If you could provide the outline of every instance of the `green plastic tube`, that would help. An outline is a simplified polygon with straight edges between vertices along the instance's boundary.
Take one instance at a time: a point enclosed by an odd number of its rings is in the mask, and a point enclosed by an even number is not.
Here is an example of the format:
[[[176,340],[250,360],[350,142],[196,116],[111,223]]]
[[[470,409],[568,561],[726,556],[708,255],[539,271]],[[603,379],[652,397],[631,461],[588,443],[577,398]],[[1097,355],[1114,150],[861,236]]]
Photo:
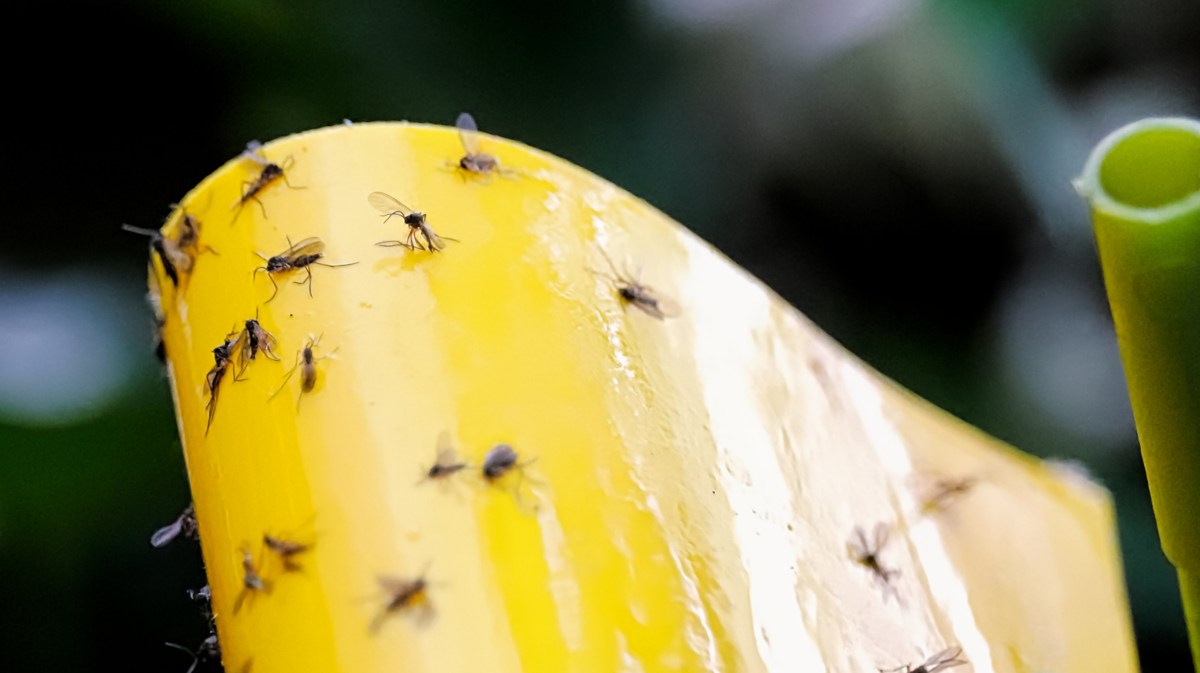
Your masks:
[[[1182,118],[1150,118],[1130,124],[1109,135],[1094,150],[1076,187],[1090,203],[1103,273],[1119,342],[1159,532],[1166,556],[1178,571],[1194,662],[1200,669],[1200,121]]]

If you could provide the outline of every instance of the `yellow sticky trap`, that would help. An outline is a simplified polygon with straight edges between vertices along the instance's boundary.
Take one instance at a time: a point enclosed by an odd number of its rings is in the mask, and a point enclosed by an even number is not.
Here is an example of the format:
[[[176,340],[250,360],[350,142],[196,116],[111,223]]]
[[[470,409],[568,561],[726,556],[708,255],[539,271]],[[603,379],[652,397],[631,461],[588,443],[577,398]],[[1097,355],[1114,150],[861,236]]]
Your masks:
[[[220,251],[196,267],[185,293],[163,283],[169,366],[227,670],[280,671],[598,671],[864,671],[916,663],[957,644],[975,671],[1134,671],[1136,666],[1108,495],[1089,481],[1018,454],[905,392],[856,360],[756,280],[650,206],[580,168],[517,143],[482,136],[479,150],[497,157],[503,170],[480,176],[454,168],[464,151],[454,128],[382,123],[332,127],[265,145],[267,160],[289,166],[287,177],[265,188],[239,212],[231,207],[262,168],[248,159],[231,160],[183,200],[204,224],[202,243]],[[213,367],[212,349],[257,309],[261,325],[277,338],[281,362],[258,357],[241,380],[223,379],[211,429],[205,436],[206,373]],[[325,243],[323,262],[358,264],[337,268],[312,265],[311,297],[304,269],[274,276],[280,292],[271,302],[261,260],[311,236]],[[419,213],[447,245],[439,252],[375,245],[407,238],[402,217],[385,220],[367,197],[383,191]],[[846,551],[853,529],[883,522],[891,532],[878,560],[896,572],[890,592]],[[300,570],[285,572],[263,547],[263,533],[311,529]],[[283,377],[310,335],[321,340],[315,383],[298,407],[301,381]],[[241,548],[251,549],[270,588],[232,614],[243,580]],[[447,440],[469,467],[435,480],[423,479]],[[501,442],[514,448],[517,461],[494,480],[484,477],[485,456]],[[632,282],[674,310],[657,315],[621,293]],[[976,480],[955,496],[929,504],[939,477]],[[392,589],[420,580],[424,590],[385,614]]]

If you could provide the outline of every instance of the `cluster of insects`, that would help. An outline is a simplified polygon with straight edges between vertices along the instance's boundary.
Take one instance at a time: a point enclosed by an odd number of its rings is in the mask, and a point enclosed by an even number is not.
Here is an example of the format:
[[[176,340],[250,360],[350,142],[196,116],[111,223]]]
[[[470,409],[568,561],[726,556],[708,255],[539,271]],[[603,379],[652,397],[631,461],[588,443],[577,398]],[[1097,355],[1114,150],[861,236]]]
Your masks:
[[[240,320],[212,350],[213,362],[204,379],[207,419],[205,435],[212,429],[222,387],[245,380],[256,359],[281,361],[279,338],[263,326],[256,311],[254,317]],[[202,224],[183,207],[170,237],[157,230],[123,227],[150,238],[152,288],[150,299],[158,329],[167,322],[153,266],[155,258],[174,289],[183,290],[201,254],[217,252],[201,242]],[[256,596],[270,594],[279,574],[302,573],[304,556],[314,548],[312,543],[264,532],[257,556],[246,544],[240,548],[240,590],[232,608],[235,616]],[[280,290],[278,278],[303,271],[304,277],[295,281],[313,294],[313,269],[317,266],[336,268],[354,265],[357,261],[329,262],[324,241],[313,235],[294,243],[287,236],[287,249],[270,256],[255,251],[264,263],[251,271],[251,284],[264,272],[273,289],[264,303],[273,302]],[[435,462],[423,471],[422,481],[445,481],[462,472],[475,471],[486,483],[495,485],[511,473],[522,475],[532,460],[522,460],[515,448],[502,442],[491,447],[477,466],[460,457],[444,435],[439,440]],[[365,200],[387,223],[396,217],[407,227],[405,239],[379,241],[376,246],[406,248],[409,252],[440,253],[459,240],[436,232],[428,214],[381,190],[368,193]],[[591,270],[593,274],[608,281],[622,306],[631,306],[658,321],[680,315],[680,306],[642,282],[640,268],[633,274],[620,269],[604,249],[597,249],[607,265],[607,271]],[[381,608],[367,626],[376,633],[388,617],[405,611],[426,620],[434,612],[425,570],[415,578],[381,574],[375,579],[384,596]],[[232,205],[234,224],[246,205],[253,200],[267,218],[264,195],[279,183],[291,189],[306,189],[288,180],[295,163],[291,156],[278,163],[267,158],[261,145],[252,141],[241,156],[257,166],[257,174],[243,184],[240,195]],[[882,558],[892,527],[882,522],[868,532],[857,526],[847,546],[852,560],[866,569],[888,594],[899,599],[894,583],[901,573]],[[474,118],[464,112],[456,122],[463,155],[447,165],[465,179],[517,176],[519,172],[502,166],[498,157],[482,151]],[[322,336],[308,335],[271,399],[280,394],[299,371],[298,405],[316,387],[319,361],[334,356],[337,348],[318,356]],[[189,673],[202,661],[221,657],[210,605],[211,593],[207,588],[189,594],[206,608],[211,631],[195,649],[167,643],[193,657]],[[932,673],[964,664],[959,647],[950,647],[929,657],[923,663],[891,669],[897,673]],[[194,510],[191,506],[172,523],[155,532],[150,542],[160,547],[181,536],[199,537]],[[942,509],[972,486],[973,481],[963,480],[942,482],[926,503],[928,513]]]
[[[202,241],[203,226],[199,218],[180,205],[174,226],[164,231],[125,226],[126,230],[148,237],[150,250],[150,303],[154,314],[159,357],[166,361],[160,333],[167,323],[156,266],[176,292],[184,291],[201,255],[219,253]],[[213,361],[204,378],[206,436],[212,430],[223,388],[251,377],[256,360],[281,361],[281,339],[264,325],[256,308],[254,317],[241,319],[211,349]],[[303,572],[303,557],[314,548],[311,542],[264,532],[257,551],[244,544],[238,549],[239,592],[233,604],[233,616],[246,609],[256,596],[269,595],[283,575]],[[276,299],[284,277],[303,272],[295,284],[305,285],[312,297],[314,267],[338,268],[354,265],[358,261],[328,260],[325,241],[313,235],[295,242],[286,236],[287,248],[273,255],[254,252],[263,262],[250,272],[250,283],[255,283],[259,274],[265,274],[272,287],[263,304]],[[388,193],[378,191],[367,194],[367,202],[387,222],[399,217],[408,232],[403,240],[379,241],[380,247],[402,247],[411,252],[440,253],[459,240],[436,232],[427,213],[414,209]],[[300,190],[306,187],[293,184],[289,177],[296,163],[291,156],[279,161],[269,159],[260,143],[250,142],[240,158],[255,165],[257,171],[246,181],[230,209],[236,211],[229,223],[235,225],[244,208],[253,201],[267,219],[269,192],[279,186]],[[460,459],[448,443],[439,450],[435,463],[423,471],[423,480],[444,480],[464,470],[476,470],[487,484],[498,484],[508,473],[521,473],[533,460],[522,460],[510,444],[495,444],[477,466]],[[374,633],[389,615],[411,611],[424,618],[433,614],[428,581],[424,572],[414,578],[383,574],[375,579],[385,595],[380,610],[367,626]],[[497,157],[482,150],[475,120],[465,112],[456,122],[463,155],[447,165],[464,179],[517,176],[518,172],[503,166]],[[268,400],[282,393],[294,377],[299,379],[297,405],[315,388],[321,361],[334,356],[337,348],[321,353],[321,335],[309,335],[297,349],[294,362]],[[661,319],[676,312],[645,285],[620,274],[605,253],[619,299]],[[221,659],[211,604],[211,591],[207,586],[187,594],[203,607],[210,627],[208,633],[195,648],[168,642],[169,646],[192,657],[189,673],[205,661]],[[151,545],[161,547],[180,537],[200,538],[194,508],[190,505],[176,520],[152,534]]]
[[[861,527],[855,526],[846,547],[851,560],[866,569],[882,589],[885,601],[890,597],[900,604],[900,598],[894,582],[900,577],[900,571],[883,560],[882,555],[892,533],[893,525],[879,521],[869,534]],[[920,508],[920,515],[929,516],[945,510],[956,500],[962,497],[978,483],[978,479],[972,476],[938,478],[923,497]],[[891,669],[880,669],[881,673],[932,673],[969,663],[962,656],[961,648],[954,645],[932,655],[922,663],[917,665],[910,664]]]

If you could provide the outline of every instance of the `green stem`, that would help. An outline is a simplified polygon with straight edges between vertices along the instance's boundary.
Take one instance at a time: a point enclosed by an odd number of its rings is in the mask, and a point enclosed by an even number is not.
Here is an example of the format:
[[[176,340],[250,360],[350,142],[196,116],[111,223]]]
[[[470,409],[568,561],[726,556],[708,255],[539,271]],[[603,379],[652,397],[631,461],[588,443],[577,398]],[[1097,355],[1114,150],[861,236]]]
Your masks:
[[[1200,121],[1178,118],[1142,120],[1114,132],[1094,150],[1076,187],[1090,201],[1101,262],[1125,369],[1159,532],[1165,554],[1179,572],[1194,661],[1200,669],[1200,447]]]

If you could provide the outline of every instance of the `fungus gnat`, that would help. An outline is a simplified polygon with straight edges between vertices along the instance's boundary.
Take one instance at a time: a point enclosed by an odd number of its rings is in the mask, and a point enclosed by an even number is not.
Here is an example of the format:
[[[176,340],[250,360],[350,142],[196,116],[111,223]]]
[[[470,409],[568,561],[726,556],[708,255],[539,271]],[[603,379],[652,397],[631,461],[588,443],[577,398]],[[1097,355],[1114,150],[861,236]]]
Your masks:
[[[886,567],[881,560],[880,555],[889,538],[890,528],[888,524],[880,522],[875,526],[873,539],[869,541],[863,529],[856,526],[852,538],[848,543],[847,547],[852,559],[857,563],[869,569],[873,576],[882,583],[886,591],[894,594],[895,590],[892,584],[892,580],[899,575],[899,570]]]
[[[256,276],[258,272],[265,271],[274,288],[272,295],[267,301],[268,303],[274,299],[278,291],[278,287],[274,279],[275,274],[289,272],[302,269],[308,274],[304,280],[296,281],[296,284],[308,284],[310,298],[312,294],[312,276],[311,265],[318,265],[333,268],[354,265],[358,262],[332,264],[323,262],[325,245],[323,241],[317,237],[310,237],[293,244],[288,238],[289,248],[279,254],[268,258],[260,253],[255,253],[267,263],[255,269],[252,275]]]
[[[163,267],[164,272],[176,287],[179,285],[179,274],[176,264],[176,260],[180,254],[177,250],[175,242],[165,238],[159,230],[135,227],[124,223],[121,228],[126,231],[150,237],[150,248],[152,253],[157,255]]]
[[[198,539],[198,525],[195,517],[194,506],[190,503],[175,521],[155,531],[151,538],[152,547],[160,548],[165,546],[181,535],[194,539]]]
[[[428,224],[426,215],[410,208],[394,197],[382,192],[373,192],[368,195],[368,203],[382,214],[385,222],[394,217],[401,217],[409,229],[405,241],[381,241],[375,245],[383,247],[403,246],[411,250],[426,250],[437,253],[445,248],[444,240],[459,242],[454,238],[438,236]],[[418,235],[424,238],[424,244],[419,240]]]
[[[207,404],[208,420],[205,434],[208,434],[215,413],[220,383],[226,372],[233,356],[233,350],[236,342],[234,338],[226,338],[223,343],[213,349],[214,365],[206,375],[206,386],[209,396],[209,400]]]
[[[490,482],[495,482],[514,469],[519,470],[531,465],[537,458],[531,459],[524,462],[519,462],[518,454],[510,444],[500,443],[491,448],[485,456],[482,468],[482,473],[485,479]]]
[[[958,658],[962,655],[961,647],[955,646],[943,650],[932,655],[921,664],[914,667],[910,664],[890,669],[878,669],[884,673],[933,673],[954,667],[968,664],[967,660]]]
[[[978,479],[972,476],[964,476],[962,477],[942,477],[935,481],[923,501],[921,507],[921,514],[929,515],[948,509],[950,505],[971,490],[978,483]]]
[[[425,620],[432,615],[432,605],[428,598],[427,591],[429,584],[423,574],[415,579],[409,579],[386,575],[378,576],[377,581],[380,586],[387,594],[387,603],[371,622],[370,631],[376,634],[386,618],[391,615],[402,611],[413,610],[421,610],[420,619]]]
[[[235,373],[234,380],[241,380],[246,369],[260,352],[266,357],[276,361],[280,359],[274,352],[277,342],[276,338],[269,332],[263,328],[257,318],[258,314],[256,309],[256,317],[245,321],[243,330],[237,333],[233,350],[239,360]]]
[[[185,673],[193,673],[197,666],[201,660],[219,660],[220,656],[220,648],[217,635],[213,633],[205,639],[195,651],[181,645],[169,642],[163,643],[167,646],[184,652],[190,655],[193,660],[191,664]]]
[[[314,356],[314,350],[319,344],[321,336],[314,337],[310,335],[305,345],[298,354],[295,365],[288,371],[281,386],[271,395],[271,399],[284,389],[296,369],[300,367],[301,375],[301,393],[297,400],[297,409],[304,394],[312,391],[315,385],[317,377],[317,371],[315,364],[317,360],[331,358],[336,351],[336,348],[327,355],[320,357]]]
[[[466,174],[489,176],[494,172],[504,176],[511,175],[514,171],[501,167],[498,159],[494,155],[482,152],[480,148],[478,128],[474,119],[469,113],[463,112],[458,117],[456,122],[459,138],[465,153],[458,161],[454,168]]]
[[[435,463],[426,471],[425,477],[420,481],[442,479],[467,468],[468,464],[460,459],[450,442],[449,433],[443,433],[439,436]]]
[[[293,557],[311,550],[313,545],[289,540],[264,533],[263,540],[266,547],[278,555],[282,561],[285,571],[299,571],[303,569]]]
[[[303,189],[303,187],[296,187],[290,184],[287,178],[287,172],[293,167],[294,161],[291,156],[287,157],[282,164],[277,164],[268,160],[262,152],[262,145],[257,141],[250,141],[240,157],[254,161],[262,169],[255,179],[243,183],[241,196],[230,209],[236,208],[239,215],[246,202],[252,200],[259,204],[265,219],[267,217],[265,207],[258,197],[260,193],[272,184],[280,180],[284,182],[289,189]]]
[[[593,269],[593,273],[612,281],[623,304],[632,305],[648,315],[660,320],[666,318],[678,316],[681,312],[679,306],[673,301],[661,296],[655,291],[640,281],[641,269],[632,279],[626,274],[621,273],[606,252],[601,249],[600,251],[612,271],[611,275]]]
[[[242,549],[242,570],[243,574],[242,589],[235,602],[234,609],[234,615],[238,612],[244,602],[251,592],[270,593],[270,585],[261,576],[256,569],[253,557],[248,550]]]
[[[179,254],[175,264],[186,273],[190,273],[197,257],[205,252],[210,252],[215,255],[219,253],[207,245],[202,245],[199,241],[202,225],[199,219],[179,206],[181,213],[177,228],[175,239],[176,248]]]

